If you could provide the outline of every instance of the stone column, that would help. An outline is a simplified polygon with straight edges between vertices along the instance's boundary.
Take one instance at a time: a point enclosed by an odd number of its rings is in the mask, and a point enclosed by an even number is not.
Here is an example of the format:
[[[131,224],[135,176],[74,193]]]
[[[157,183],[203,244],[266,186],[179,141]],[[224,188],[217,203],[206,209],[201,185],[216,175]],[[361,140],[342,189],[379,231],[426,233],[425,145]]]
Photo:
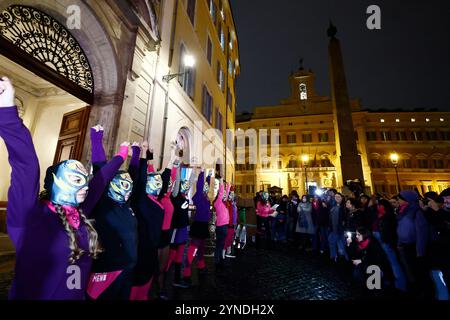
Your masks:
[[[331,90],[333,110],[335,135],[337,156],[337,182],[338,188],[341,188],[347,180],[351,180],[358,179],[364,183],[363,173],[361,159],[360,155],[358,154],[353,125],[351,108],[349,99],[344,66],[339,40],[335,38],[337,30],[330,21],[330,27],[328,30],[328,36],[330,37],[329,48],[329,63]]]

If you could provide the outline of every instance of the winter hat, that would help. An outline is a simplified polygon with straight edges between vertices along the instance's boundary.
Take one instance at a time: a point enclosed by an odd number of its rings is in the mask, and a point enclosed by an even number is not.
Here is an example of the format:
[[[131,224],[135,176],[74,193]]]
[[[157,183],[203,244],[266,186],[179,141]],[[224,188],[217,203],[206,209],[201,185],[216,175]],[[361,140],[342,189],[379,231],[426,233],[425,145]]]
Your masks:
[[[399,195],[399,198],[409,203],[411,203],[418,202],[419,198],[417,193],[415,191],[409,190],[403,190],[405,191],[401,191]]]

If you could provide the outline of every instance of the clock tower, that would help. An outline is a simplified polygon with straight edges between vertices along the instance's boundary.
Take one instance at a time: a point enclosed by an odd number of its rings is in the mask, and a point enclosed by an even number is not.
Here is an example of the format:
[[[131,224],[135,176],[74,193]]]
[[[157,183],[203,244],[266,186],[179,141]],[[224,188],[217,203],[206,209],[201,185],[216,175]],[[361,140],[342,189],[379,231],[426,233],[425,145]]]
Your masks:
[[[316,96],[314,86],[315,76],[311,70],[308,71],[304,69],[303,64],[303,59],[300,59],[299,69],[295,73],[291,73],[289,79],[291,90],[291,97],[288,99],[289,103],[299,104],[305,111],[310,103],[312,97]]]

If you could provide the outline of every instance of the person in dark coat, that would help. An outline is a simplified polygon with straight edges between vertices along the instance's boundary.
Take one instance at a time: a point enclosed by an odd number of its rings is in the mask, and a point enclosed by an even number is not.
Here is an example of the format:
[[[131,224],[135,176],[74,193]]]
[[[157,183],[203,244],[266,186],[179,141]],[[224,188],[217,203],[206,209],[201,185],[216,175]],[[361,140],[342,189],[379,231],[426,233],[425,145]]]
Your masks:
[[[365,211],[357,207],[359,202],[355,199],[353,198],[349,198],[346,202],[347,218],[347,222],[346,220],[347,226],[347,231],[350,232],[355,233],[357,228],[360,227],[364,227],[368,228],[369,227],[369,223]]]
[[[348,257],[345,248],[345,239],[344,235],[345,219],[345,199],[343,195],[339,193],[336,193],[334,201],[329,201],[333,204],[330,209],[329,221],[330,225],[330,232],[328,238],[329,245],[330,249],[330,258],[334,261],[338,262],[338,254],[343,257],[348,261]]]
[[[292,193],[291,194],[291,198],[287,205],[287,215],[286,232],[286,236],[288,241],[292,241],[294,240],[295,230],[297,222],[298,216],[297,211],[297,207],[299,203],[299,199],[297,195]]]
[[[389,201],[385,199],[379,199],[374,206],[376,209],[376,217],[374,220],[372,227],[374,237],[379,241],[388,258],[395,278],[395,287],[402,291],[407,291],[407,285],[406,276],[399,262],[397,254],[397,220],[394,209]]]
[[[368,282],[371,283],[373,282],[367,280],[373,273],[372,266],[376,266],[380,269],[382,278],[379,284],[381,289],[382,287],[391,285],[394,281],[394,276],[388,259],[378,240],[372,236],[369,230],[365,227],[359,227],[356,231],[356,241],[353,241],[352,237],[347,237],[347,252],[354,266],[353,272],[354,278],[362,282],[367,289]]]
[[[329,246],[328,242],[329,230],[329,207],[324,199],[319,199],[318,207],[316,213],[316,225],[318,229],[319,247],[320,245],[320,253],[323,254],[326,252]],[[313,201],[313,211],[315,206]]]
[[[415,295],[426,296],[430,296],[430,281],[427,269],[426,252],[429,228],[428,223],[419,205],[419,199],[418,194],[414,191],[406,190],[401,192],[398,196],[399,200],[398,221],[397,231],[398,239],[398,247],[401,263],[406,273],[410,290]]]
[[[94,209],[92,215],[94,219],[100,242],[104,250],[93,263],[87,293],[90,299],[98,300],[129,300],[131,292],[134,268],[137,262],[137,248],[138,244],[137,221],[134,213],[129,204],[131,194],[133,186],[133,180],[129,173],[124,171],[119,171],[111,181]],[[91,127],[91,141],[93,170],[95,175],[106,163],[106,155],[102,144],[103,130],[101,126]],[[132,147],[133,152],[129,167],[136,167],[139,160],[140,148],[135,142]]]
[[[448,285],[450,265],[450,212],[446,212],[443,207],[444,199],[434,192],[429,192],[424,194],[424,199],[422,200],[424,213],[429,225],[429,243],[427,249],[427,260],[430,265],[430,274],[434,284],[435,294],[435,298],[438,300],[450,300]]]
[[[164,216],[164,208],[158,198],[164,184],[168,184],[172,168],[177,157],[173,154],[168,166],[165,170],[166,174],[163,175],[166,180],[163,182],[161,173],[152,172],[148,173],[148,155],[147,151],[149,150],[148,142],[142,142],[141,157],[139,161],[139,168],[135,168],[137,174],[134,182],[131,203],[132,208],[136,215],[138,222],[138,258],[134,274],[133,287],[131,293],[130,299],[135,300],[147,300],[152,286],[153,280],[157,278],[159,274],[159,266],[158,249],[161,238],[162,227]]]

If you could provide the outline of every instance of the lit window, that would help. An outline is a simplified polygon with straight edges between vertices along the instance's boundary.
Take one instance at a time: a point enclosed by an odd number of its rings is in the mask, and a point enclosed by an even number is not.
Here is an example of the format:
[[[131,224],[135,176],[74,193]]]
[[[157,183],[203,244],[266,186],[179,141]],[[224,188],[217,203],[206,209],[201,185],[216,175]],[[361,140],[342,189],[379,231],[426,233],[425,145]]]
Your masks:
[[[380,119],[380,122],[383,123],[386,121],[384,119]]]
[[[400,121],[400,119],[396,119],[396,122],[399,123]]]
[[[416,121],[415,118],[411,118],[411,122],[415,122]]]

